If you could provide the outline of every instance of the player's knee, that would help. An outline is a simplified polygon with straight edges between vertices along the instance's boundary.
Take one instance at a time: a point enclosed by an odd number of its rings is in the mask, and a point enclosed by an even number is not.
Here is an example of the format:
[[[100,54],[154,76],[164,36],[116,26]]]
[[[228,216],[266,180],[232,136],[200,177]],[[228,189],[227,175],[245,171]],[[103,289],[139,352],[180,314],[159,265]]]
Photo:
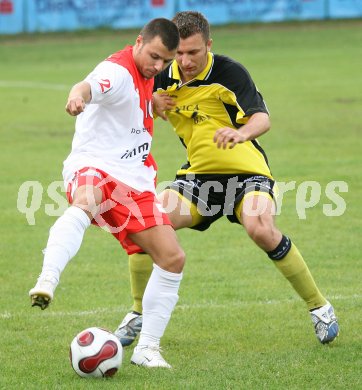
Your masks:
[[[168,255],[163,268],[167,271],[177,273],[181,273],[183,269],[185,262],[185,254],[181,247],[178,247],[178,248]]]
[[[260,241],[260,239],[262,239],[266,231],[266,229],[259,224],[253,224],[246,227],[246,230],[249,236],[252,240],[256,242]]]
[[[257,245],[266,250],[269,250],[269,247],[274,245],[275,239],[276,241],[276,236],[280,235],[279,231],[275,228],[273,224],[267,223],[265,221],[259,220],[256,222],[245,226],[247,232],[249,236]]]
[[[185,262],[185,254],[183,250],[179,247],[172,258],[171,257],[172,262],[171,263],[174,270],[173,272],[177,272],[178,273],[182,272]]]

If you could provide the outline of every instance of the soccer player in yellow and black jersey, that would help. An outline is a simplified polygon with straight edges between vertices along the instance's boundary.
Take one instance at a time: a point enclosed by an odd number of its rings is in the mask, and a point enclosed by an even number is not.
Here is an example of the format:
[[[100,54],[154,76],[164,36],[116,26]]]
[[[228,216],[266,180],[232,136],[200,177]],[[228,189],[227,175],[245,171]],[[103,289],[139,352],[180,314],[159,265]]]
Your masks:
[[[338,335],[339,327],[333,308],[320,292],[302,256],[290,238],[280,232],[274,223],[276,187],[268,163],[266,155],[256,138],[269,131],[270,123],[268,110],[248,71],[239,63],[230,58],[212,53],[209,23],[202,14],[192,11],[178,12],[173,20],[180,31],[180,44],[174,62],[155,78],[154,109],[155,113],[170,122],[186,149],[188,161],[177,173],[174,182],[158,196],[168,213],[175,230],[186,227],[198,230],[205,230],[215,221],[224,215],[231,221],[243,226],[252,240],[265,252],[305,302],[310,312],[316,335],[322,344],[332,342]],[[133,311],[126,316],[115,332],[124,346],[131,344],[141,329],[142,319],[142,296],[153,265],[147,254],[133,254],[129,259],[132,293],[134,300]]]

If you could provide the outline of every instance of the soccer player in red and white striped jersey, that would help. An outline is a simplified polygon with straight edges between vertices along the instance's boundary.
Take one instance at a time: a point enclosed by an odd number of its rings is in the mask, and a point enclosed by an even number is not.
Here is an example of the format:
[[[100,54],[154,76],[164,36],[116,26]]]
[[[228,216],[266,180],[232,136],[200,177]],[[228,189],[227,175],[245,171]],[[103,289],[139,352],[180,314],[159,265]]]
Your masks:
[[[170,367],[160,353],[160,341],[178,299],[178,293],[185,257],[167,215],[156,198],[155,191],[156,164],[150,153],[153,131],[152,96],[154,82],[153,77],[163,70],[174,58],[179,42],[179,33],[174,23],[164,18],[159,18],[151,21],[142,29],[133,46],[128,46],[102,61],[86,78],[71,89],[66,106],[66,111],[77,118],[71,152],[64,162],[63,174],[70,206],[51,228],[45,250],[42,270],[35,287],[29,291],[33,305],[45,309],[52,299],[61,274],[67,264],[80,248],[85,230],[93,223],[109,230],[129,254],[145,251],[153,258],[154,268],[144,296],[143,325],[140,339],[131,359],[132,363],[149,367]]]

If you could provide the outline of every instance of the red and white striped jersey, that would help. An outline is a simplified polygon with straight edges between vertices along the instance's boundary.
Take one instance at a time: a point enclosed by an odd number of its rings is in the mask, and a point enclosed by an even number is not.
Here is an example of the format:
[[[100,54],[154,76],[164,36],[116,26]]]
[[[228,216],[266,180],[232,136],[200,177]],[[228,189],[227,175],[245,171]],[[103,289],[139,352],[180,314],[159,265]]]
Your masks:
[[[122,182],[139,191],[155,191],[154,181],[157,167],[153,158],[150,153],[153,131],[152,99],[153,79],[145,79],[138,70],[132,55],[132,46],[127,46],[126,48],[112,55],[98,65],[85,79],[90,84],[92,97],[90,102],[76,120],[76,129],[73,140],[71,153],[64,162],[63,176],[66,183],[70,182],[75,172],[85,167],[94,167],[102,170]]]

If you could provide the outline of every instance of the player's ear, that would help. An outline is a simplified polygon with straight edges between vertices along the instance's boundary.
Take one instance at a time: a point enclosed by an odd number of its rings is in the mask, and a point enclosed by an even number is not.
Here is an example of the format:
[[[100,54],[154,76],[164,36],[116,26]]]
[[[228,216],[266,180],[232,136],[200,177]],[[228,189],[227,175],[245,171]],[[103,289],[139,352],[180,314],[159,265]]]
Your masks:
[[[209,39],[207,43],[207,50],[208,52],[211,51],[211,48],[213,40],[211,39]]]
[[[136,38],[136,46],[140,46],[138,47],[142,46],[143,41],[143,37],[141,35],[137,35],[139,36]]]

